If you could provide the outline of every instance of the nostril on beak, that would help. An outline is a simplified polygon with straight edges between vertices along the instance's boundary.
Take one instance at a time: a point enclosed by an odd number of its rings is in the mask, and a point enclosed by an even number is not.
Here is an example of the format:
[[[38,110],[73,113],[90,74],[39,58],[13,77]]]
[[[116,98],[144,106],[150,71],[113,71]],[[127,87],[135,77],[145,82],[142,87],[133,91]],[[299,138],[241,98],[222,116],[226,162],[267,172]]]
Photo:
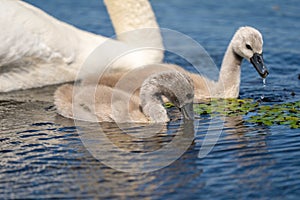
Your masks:
[[[258,62],[261,63],[262,63],[262,60],[260,56],[258,58]]]

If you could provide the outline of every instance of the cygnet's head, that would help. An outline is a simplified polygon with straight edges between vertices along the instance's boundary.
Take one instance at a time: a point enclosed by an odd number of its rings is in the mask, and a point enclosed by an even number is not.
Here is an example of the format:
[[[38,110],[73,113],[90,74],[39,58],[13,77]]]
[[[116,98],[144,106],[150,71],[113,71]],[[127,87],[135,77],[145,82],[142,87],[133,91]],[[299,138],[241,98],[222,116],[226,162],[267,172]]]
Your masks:
[[[144,82],[141,88],[141,94],[140,92],[142,106],[147,104],[149,100],[155,98],[159,98],[162,96],[164,96],[170,100],[176,107],[180,109],[185,119],[194,119],[193,109],[194,89],[193,82],[190,77],[178,71],[174,70],[169,71],[165,71],[154,74],[147,78]]]
[[[263,54],[262,56],[263,50],[263,40],[262,36],[260,32],[254,28],[247,26],[238,29],[234,36],[232,40],[232,47],[234,52],[241,57],[246,59],[253,64],[253,65],[261,77],[264,78],[269,74],[267,67],[264,65]]]
[[[194,116],[193,111],[194,90],[194,87],[193,82],[190,77],[185,74],[181,73],[177,71],[173,71],[169,73],[167,72],[164,74],[166,79],[164,80],[168,80],[171,87],[171,89],[166,93],[170,93],[168,96],[169,100],[177,107],[179,108],[183,115],[185,119],[193,119]]]

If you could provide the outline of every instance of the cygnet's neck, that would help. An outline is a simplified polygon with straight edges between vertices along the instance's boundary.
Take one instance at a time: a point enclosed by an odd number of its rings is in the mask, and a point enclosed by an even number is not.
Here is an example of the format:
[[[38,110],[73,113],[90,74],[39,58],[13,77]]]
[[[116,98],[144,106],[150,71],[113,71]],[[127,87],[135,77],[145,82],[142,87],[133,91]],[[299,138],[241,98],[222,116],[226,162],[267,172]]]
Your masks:
[[[162,89],[157,83],[157,81],[151,81],[148,79],[150,81],[144,82],[144,83],[141,88],[140,93],[140,101],[143,113],[148,117],[151,122],[165,122],[169,121],[169,116],[168,118],[167,112],[163,105],[162,95],[165,95],[163,90]]]
[[[223,98],[237,98],[239,94],[240,81],[241,71],[241,63],[243,58],[236,54],[233,49],[232,45],[232,41],[228,47],[223,59],[220,71],[218,83],[218,94]]]

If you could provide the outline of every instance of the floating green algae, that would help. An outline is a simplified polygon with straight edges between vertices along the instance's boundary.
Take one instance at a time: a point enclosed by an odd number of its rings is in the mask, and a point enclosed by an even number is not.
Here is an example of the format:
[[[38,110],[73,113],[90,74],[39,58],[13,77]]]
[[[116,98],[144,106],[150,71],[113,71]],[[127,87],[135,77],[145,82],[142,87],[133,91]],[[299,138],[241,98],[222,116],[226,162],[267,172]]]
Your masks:
[[[250,99],[215,99],[208,102],[204,102],[200,104],[196,104],[194,107],[195,112],[200,115],[207,115],[214,116],[218,115],[233,116],[244,116],[244,120],[249,123],[254,123],[268,126],[277,125],[286,125],[294,129],[300,128],[300,101],[279,104],[269,105],[263,105]]]

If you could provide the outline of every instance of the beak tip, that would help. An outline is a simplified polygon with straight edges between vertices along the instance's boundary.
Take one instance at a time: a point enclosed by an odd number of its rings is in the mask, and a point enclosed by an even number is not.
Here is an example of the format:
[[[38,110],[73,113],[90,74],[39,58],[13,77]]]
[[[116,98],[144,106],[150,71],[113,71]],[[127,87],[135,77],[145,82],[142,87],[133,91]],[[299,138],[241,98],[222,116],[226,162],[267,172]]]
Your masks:
[[[261,74],[261,76],[262,78],[266,78],[269,74],[270,73],[266,70],[265,72]]]
[[[192,104],[188,104],[181,108],[182,114],[183,112],[183,117],[187,120],[194,120],[193,104],[191,103]]]
[[[269,74],[269,73],[268,69],[264,66],[263,68],[264,68],[262,75],[262,78],[266,78]]]
[[[255,53],[251,59],[250,57],[250,61],[257,71],[262,78],[266,78],[269,74],[269,72],[266,66],[264,65],[263,58],[262,54]]]

